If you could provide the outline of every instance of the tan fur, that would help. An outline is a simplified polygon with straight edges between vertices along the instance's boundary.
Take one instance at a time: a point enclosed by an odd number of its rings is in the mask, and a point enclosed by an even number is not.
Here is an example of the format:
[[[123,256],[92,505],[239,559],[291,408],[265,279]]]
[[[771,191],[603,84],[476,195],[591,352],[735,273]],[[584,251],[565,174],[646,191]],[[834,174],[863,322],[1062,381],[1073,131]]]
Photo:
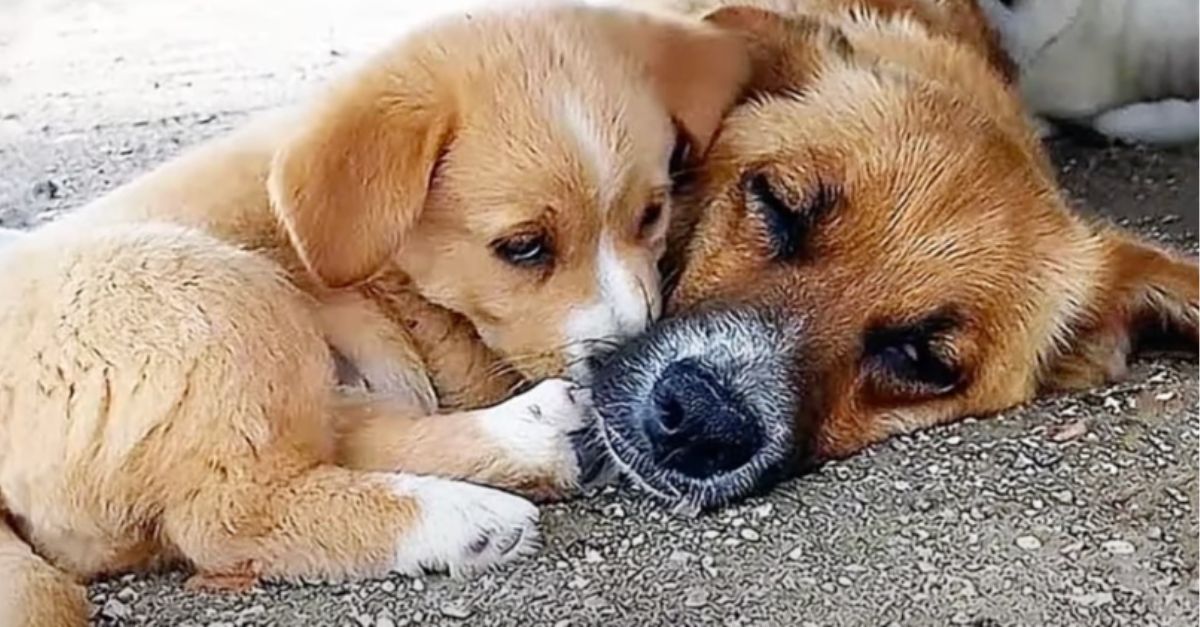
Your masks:
[[[243,588],[256,578],[353,577],[436,568],[465,573],[519,557],[536,546],[536,509],[523,498],[455,480],[468,480],[538,498],[558,498],[574,487],[578,470],[568,438],[586,407],[565,381],[549,380],[505,402],[524,381],[560,375],[592,348],[570,347],[563,334],[577,308],[610,306],[603,264],[618,264],[645,289],[645,322],[657,312],[657,271],[668,215],[644,225],[647,206],[667,202],[668,162],[680,131],[699,156],[749,71],[739,38],[694,23],[623,11],[565,6],[474,13],[417,31],[329,89],[312,106],[281,112],[192,151],[55,224],[6,242],[1,250],[0,301],[0,512],[15,520],[28,546],[1,527],[0,591],[0,624],[78,624],[86,614],[81,590],[30,552],[81,578],[180,561],[196,568],[196,587]],[[534,271],[506,264],[493,250],[496,239],[536,226],[554,243],[554,263]],[[368,389],[338,391],[331,350],[352,363]]]
[[[0,517],[0,571],[5,577],[5,591],[0,596],[0,616],[7,627],[67,627],[86,623],[89,614],[86,593],[83,586],[33,553],[29,546]]]
[[[797,357],[809,379],[803,394],[817,406],[805,407],[797,433],[813,433],[812,451],[822,458],[845,456],[887,436],[967,416],[988,414],[1027,401],[1044,389],[1097,385],[1123,375],[1128,354],[1144,331],[1165,331],[1176,348],[1197,349],[1197,263],[1106,226],[1089,223],[1069,210],[1057,189],[1051,167],[1009,82],[1009,69],[973,2],[965,0],[735,0],[680,3],[685,9],[746,38],[755,63],[750,98],[728,116],[696,181],[677,204],[682,216],[672,237],[680,243],[681,278],[667,309],[677,313],[729,303],[777,308],[803,316],[810,347]],[[914,322],[943,311],[954,319],[953,327],[935,340],[934,350],[954,361],[962,378],[947,390],[922,389],[880,373],[862,348],[870,329]],[[767,258],[765,226],[747,201],[746,180],[761,174],[799,212],[816,189],[834,190],[836,200],[811,228],[800,260],[776,261]]]

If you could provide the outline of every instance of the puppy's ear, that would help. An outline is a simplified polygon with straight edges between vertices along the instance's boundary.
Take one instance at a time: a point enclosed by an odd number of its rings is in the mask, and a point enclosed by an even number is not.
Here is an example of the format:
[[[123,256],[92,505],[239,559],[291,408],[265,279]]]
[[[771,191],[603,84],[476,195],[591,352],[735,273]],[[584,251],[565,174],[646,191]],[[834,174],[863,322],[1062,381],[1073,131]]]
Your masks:
[[[440,97],[433,81],[420,79],[421,72],[405,72],[390,68],[378,68],[355,77],[335,90],[310,113],[296,135],[277,152],[271,168],[268,185],[273,206],[303,262],[326,285],[337,288],[365,280],[375,273],[401,244],[404,237],[420,215],[437,161],[452,135],[451,103]]]
[[[613,19],[608,22],[615,45],[637,58],[660,99],[687,140],[690,156],[700,156],[706,151],[724,116],[742,94],[750,73],[746,46],[740,38],[698,22],[661,15],[621,11],[612,14]]]
[[[766,92],[800,89],[817,75],[826,61],[836,58],[849,59],[853,54],[852,46],[840,29],[807,16],[786,16],[761,8],[742,6],[726,6],[709,13],[703,20],[728,32],[737,34],[744,39],[752,65],[752,74],[749,86],[751,90]]]
[[[1101,233],[1103,263],[1095,297],[1074,331],[1067,351],[1053,363],[1044,380],[1046,386],[1055,389],[1080,389],[1118,380],[1126,373],[1129,353],[1139,347],[1169,350],[1196,354],[1200,338],[1200,272],[1195,259],[1187,259],[1115,230]]]

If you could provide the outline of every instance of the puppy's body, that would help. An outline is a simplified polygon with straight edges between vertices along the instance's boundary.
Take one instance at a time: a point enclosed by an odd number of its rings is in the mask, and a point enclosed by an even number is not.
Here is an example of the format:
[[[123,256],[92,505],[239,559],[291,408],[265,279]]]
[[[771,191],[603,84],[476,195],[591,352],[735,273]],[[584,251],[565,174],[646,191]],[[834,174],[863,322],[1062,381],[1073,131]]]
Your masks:
[[[1124,376],[1129,355],[1144,334],[1163,336],[1180,349],[1195,351],[1200,307],[1196,262],[1072,213],[1056,188],[1054,174],[976,4],[949,0],[763,0],[708,3],[706,20],[745,35],[754,61],[751,99],[731,111],[703,167],[678,200],[678,280],[666,307],[675,316],[632,344],[604,370],[595,389],[603,443],[650,491],[684,506],[717,506],[811,463],[846,456],[894,434],[1013,407],[1046,389],[1082,389]]]
[[[979,0],[1019,69],[1022,95],[1033,113],[1050,118],[1088,125],[1106,135],[1119,139],[1157,143],[1193,143],[1197,140],[1200,112],[1197,108],[1200,38],[1200,8],[1192,0],[1026,0],[1007,4],[994,0]]]
[[[199,570],[197,581],[356,576],[437,568],[466,574],[524,555],[537,544],[536,509],[526,498],[556,498],[573,488],[579,472],[568,435],[581,426],[587,407],[571,383],[552,378],[503,403],[517,382],[573,372],[597,349],[641,329],[657,312],[657,263],[665,237],[670,160],[680,132],[700,152],[746,76],[741,43],[710,28],[628,12],[563,5],[472,14],[415,32],[322,95],[312,107],[287,111],[190,153],[58,222],[0,245],[0,346],[0,512],[12,526],[0,527],[1,624],[48,624],[66,612],[82,622],[82,590],[28,549],[79,578],[182,560]],[[368,389],[338,391],[334,363],[348,364]]]

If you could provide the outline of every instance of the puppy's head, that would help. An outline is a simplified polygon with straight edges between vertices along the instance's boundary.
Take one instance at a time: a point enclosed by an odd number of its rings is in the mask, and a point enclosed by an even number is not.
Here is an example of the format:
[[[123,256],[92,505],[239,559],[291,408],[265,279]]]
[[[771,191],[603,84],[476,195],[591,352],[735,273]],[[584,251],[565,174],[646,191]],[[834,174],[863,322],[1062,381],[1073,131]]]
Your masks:
[[[1197,339],[1197,264],[1069,213],[1001,75],[980,56],[945,38],[924,36],[913,23],[864,14],[839,21],[727,8],[711,18],[752,37],[761,56],[754,97],[730,113],[695,184],[676,203],[681,219],[681,276],[667,303],[671,318],[625,349],[599,376],[595,393],[604,439],[621,464],[653,491],[670,499],[712,506],[737,497],[798,465],[844,456],[893,434],[968,416],[991,413],[1031,399],[1039,390],[1094,385],[1122,374],[1131,345],[1151,331],[1194,351]]]
[[[589,356],[644,328],[660,311],[658,263],[670,214],[671,162],[703,154],[720,120],[746,80],[748,65],[741,40],[709,27],[625,11],[568,6],[473,14],[445,20],[405,39],[331,93],[276,158],[269,183],[275,207],[304,262],[325,284],[338,288],[366,280],[388,264],[408,276],[422,296],[471,320],[483,341],[527,377],[540,377],[563,372],[586,378]]]

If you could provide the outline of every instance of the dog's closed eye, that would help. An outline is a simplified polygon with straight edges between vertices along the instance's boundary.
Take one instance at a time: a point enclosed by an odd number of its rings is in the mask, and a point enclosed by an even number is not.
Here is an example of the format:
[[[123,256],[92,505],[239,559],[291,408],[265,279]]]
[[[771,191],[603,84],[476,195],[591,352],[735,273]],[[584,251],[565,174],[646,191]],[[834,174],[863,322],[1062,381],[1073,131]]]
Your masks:
[[[759,173],[746,178],[743,186],[748,210],[761,219],[767,233],[772,258],[783,261],[798,260],[804,257],[806,243],[809,239],[812,231],[822,216],[838,202],[840,195],[837,188],[819,181],[803,194],[798,202],[789,202],[787,192],[772,181],[768,175]]]

